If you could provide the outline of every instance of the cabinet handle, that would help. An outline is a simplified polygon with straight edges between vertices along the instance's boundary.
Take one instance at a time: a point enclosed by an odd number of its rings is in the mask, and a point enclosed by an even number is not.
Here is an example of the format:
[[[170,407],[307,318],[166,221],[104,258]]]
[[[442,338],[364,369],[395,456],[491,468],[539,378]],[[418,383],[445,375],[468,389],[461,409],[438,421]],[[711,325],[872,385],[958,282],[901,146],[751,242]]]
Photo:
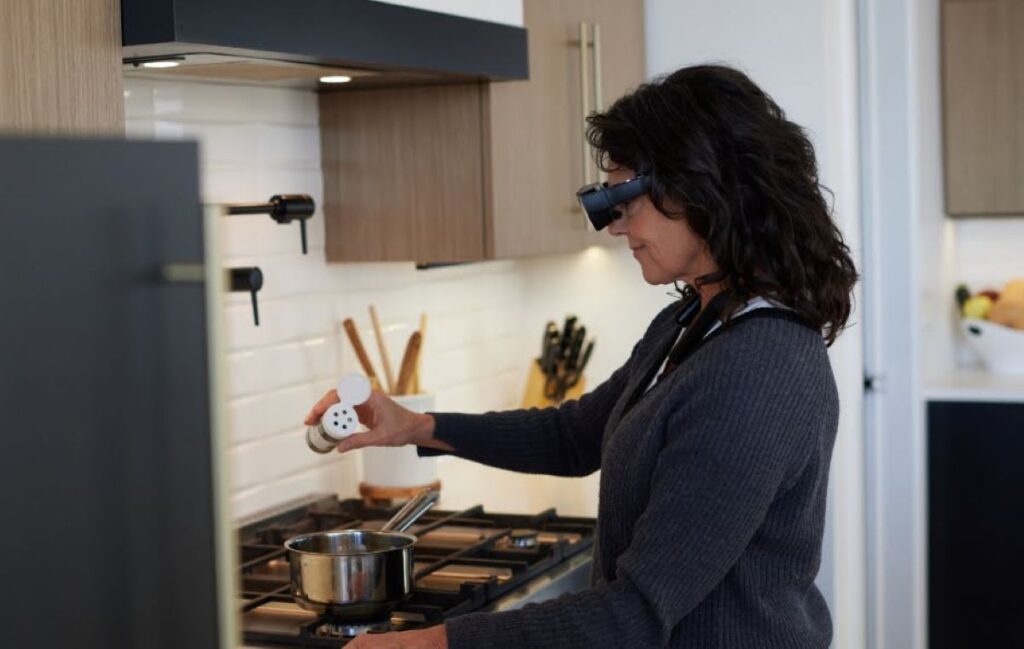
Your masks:
[[[594,110],[599,111],[603,109],[602,72],[602,44],[600,24],[595,22],[592,28],[593,35],[592,38],[593,71],[594,79],[594,99],[595,103]]]
[[[594,23],[592,27],[593,82],[594,98],[594,110],[599,111],[603,110],[602,67],[602,45],[600,23]],[[598,182],[604,182],[604,174],[595,166],[595,170]]]
[[[592,183],[590,156],[590,148],[585,135],[586,129],[586,119],[590,112],[590,93],[588,69],[588,23],[582,20],[579,25],[580,47],[580,88],[581,110],[581,144],[583,179],[583,185],[587,185]]]

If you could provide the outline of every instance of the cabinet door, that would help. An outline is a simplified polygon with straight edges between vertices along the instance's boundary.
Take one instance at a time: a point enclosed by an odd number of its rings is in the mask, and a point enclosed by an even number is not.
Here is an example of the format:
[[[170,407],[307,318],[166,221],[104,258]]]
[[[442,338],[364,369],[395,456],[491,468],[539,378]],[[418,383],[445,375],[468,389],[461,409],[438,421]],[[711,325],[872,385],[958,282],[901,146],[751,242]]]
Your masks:
[[[482,87],[470,84],[327,93],[320,100],[326,253],[328,261],[391,261],[452,262],[481,260],[484,256],[483,141],[481,115]]]
[[[1024,38],[1024,3],[1017,0],[946,0],[943,4],[943,53],[946,190],[947,211],[951,214],[1024,214],[1024,115]]]
[[[503,82],[490,84],[488,102],[490,117],[488,137],[490,203],[492,207],[488,252],[490,257],[501,258],[577,251],[583,247],[584,216],[573,195],[583,181],[581,154],[583,123],[582,93],[586,90],[581,80],[579,26],[585,18],[586,3],[578,0],[525,0],[524,5],[524,23],[529,35],[530,77],[528,81]]]
[[[592,48],[591,70],[595,100],[592,104],[592,110],[603,110],[619,98],[632,90],[645,79],[645,70],[644,0],[588,0],[588,20],[599,29],[599,37],[595,39],[596,46]],[[583,242],[587,245],[625,246],[624,237],[612,237],[605,231],[597,232],[587,227]],[[600,179],[605,180],[602,173]]]
[[[1024,576],[1024,474],[1020,467],[1024,451],[1024,403],[1001,403],[932,402],[928,404],[928,593],[929,647],[933,649],[958,649],[966,647],[1024,647],[1024,627],[1020,620],[1024,599],[1020,586]]]
[[[5,601],[26,603],[4,618],[3,646],[12,647],[73,645],[82,649],[128,647],[213,649],[218,646],[218,628],[233,622],[218,617],[214,484],[205,296],[203,283],[164,283],[157,278],[166,264],[203,264],[204,248],[196,144],[23,138],[0,140],[0,189],[7,215],[0,241],[0,341],[0,410],[5,414],[0,443],[0,483],[6,532],[0,537],[4,582],[13,585]]]

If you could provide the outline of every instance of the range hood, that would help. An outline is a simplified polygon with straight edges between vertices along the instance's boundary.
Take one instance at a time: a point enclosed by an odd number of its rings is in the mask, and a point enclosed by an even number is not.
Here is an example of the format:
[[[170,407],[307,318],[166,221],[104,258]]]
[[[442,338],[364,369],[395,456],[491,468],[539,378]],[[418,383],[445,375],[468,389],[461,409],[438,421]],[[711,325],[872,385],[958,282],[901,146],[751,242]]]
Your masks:
[[[525,79],[528,75],[527,34],[523,28],[368,0],[121,0],[123,57],[127,72],[277,85],[316,85],[320,76],[350,76],[353,86],[394,85],[440,81]],[[169,60],[174,67],[155,70],[143,65]]]

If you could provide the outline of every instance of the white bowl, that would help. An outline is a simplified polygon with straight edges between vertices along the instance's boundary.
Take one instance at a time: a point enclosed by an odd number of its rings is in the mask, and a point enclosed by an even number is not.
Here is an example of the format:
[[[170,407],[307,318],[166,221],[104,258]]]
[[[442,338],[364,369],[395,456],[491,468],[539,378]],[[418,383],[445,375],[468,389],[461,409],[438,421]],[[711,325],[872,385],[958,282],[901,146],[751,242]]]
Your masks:
[[[961,321],[961,327],[970,345],[981,357],[985,365],[990,371],[1002,374],[1024,375],[1024,330],[1019,330],[985,320],[966,318]]]

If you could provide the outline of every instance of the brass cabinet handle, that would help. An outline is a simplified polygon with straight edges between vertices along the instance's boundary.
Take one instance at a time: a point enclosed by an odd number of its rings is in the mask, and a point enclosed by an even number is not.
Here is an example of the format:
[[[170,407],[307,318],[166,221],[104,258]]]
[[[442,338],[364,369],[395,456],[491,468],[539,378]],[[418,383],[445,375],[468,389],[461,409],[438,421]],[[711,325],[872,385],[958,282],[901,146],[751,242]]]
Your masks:
[[[599,111],[603,110],[603,96],[602,81],[603,77],[601,59],[602,61],[602,45],[600,23],[593,23],[592,30],[593,81],[594,97],[594,110]],[[604,175],[595,164],[595,171],[597,174],[597,181],[602,182],[605,180]]]
[[[582,20],[579,25],[580,45],[580,87],[581,109],[581,144],[583,176],[583,185],[592,184],[590,147],[585,136],[586,126],[586,119],[590,112],[590,94],[588,68],[588,50],[589,46],[588,39],[589,24]]]
[[[602,45],[600,23],[594,23],[592,29],[592,41],[593,45],[592,52],[593,59],[594,91],[594,110],[599,111],[603,109],[602,74],[602,67],[601,63],[602,55]]]

